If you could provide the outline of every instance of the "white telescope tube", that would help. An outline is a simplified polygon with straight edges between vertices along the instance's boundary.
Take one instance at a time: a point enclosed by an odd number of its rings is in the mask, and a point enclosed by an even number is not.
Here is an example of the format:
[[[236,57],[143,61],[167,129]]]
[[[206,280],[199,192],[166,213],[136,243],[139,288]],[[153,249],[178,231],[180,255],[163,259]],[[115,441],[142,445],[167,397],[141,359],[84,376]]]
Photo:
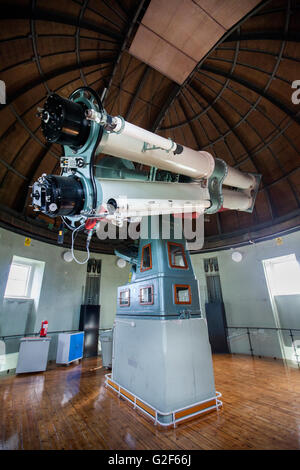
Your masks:
[[[245,192],[241,191],[232,191],[228,189],[223,188],[223,207],[227,209],[235,210],[239,210],[243,211],[248,210],[251,206],[253,201],[251,197]]]
[[[249,189],[255,186],[255,182],[256,182],[255,176],[248,173],[243,173],[240,171],[232,167],[228,166],[228,172],[224,180],[223,184],[230,186],[235,187],[242,189]]]
[[[213,172],[215,164],[212,155],[204,151],[197,151],[177,144],[171,140],[165,138],[134,125],[119,117],[110,117],[111,121],[115,124],[111,131],[105,133],[98,148],[98,153],[102,152],[116,157],[123,158],[139,163],[155,167],[194,178],[209,178]],[[256,180],[255,176],[248,173],[243,173],[234,168],[227,166],[227,174],[224,180],[224,184],[230,186],[242,189],[251,189],[255,186]],[[107,115],[102,114],[94,110],[87,110],[86,114],[87,118],[105,126],[107,125]],[[175,150],[179,150],[177,154]]]
[[[128,217],[142,215],[167,214],[171,214],[196,212],[203,213],[206,208],[210,207],[211,203],[207,189],[203,188],[198,183],[177,183],[155,182],[103,179],[97,178],[97,182],[101,185],[102,197],[102,203],[106,205],[109,201],[116,200],[118,208],[117,211],[120,216]]]
[[[118,133],[119,132],[126,136],[134,138],[153,146],[159,147],[164,150],[169,151],[176,151],[177,144],[170,139],[165,138],[130,123],[118,117],[114,117],[117,123],[116,129],[115,127],[114,132]]]
[[[145,150],[143,141],[136,138],[127,136],[123,134],[109,133],[105,133],[98,148],[97,152],[106,154],[143,164],[147,166],[153,166],[168,171],[188,176],[192,178],[206,178],[210,177],[214,169],[214,159],[208,152],[202,151],[197,151],[184,147],[182,153],[174,155],[174,153],[159,149]],[[169,144],[170,147],[170,141],[166,139]],[[155,136],[155,134],[149,133],[150,134]]]

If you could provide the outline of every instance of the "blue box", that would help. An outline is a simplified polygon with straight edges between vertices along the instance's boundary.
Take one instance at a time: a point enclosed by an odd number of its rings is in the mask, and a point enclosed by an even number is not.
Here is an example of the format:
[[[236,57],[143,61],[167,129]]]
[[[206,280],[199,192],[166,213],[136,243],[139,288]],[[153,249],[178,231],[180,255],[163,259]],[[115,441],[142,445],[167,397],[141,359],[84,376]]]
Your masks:
[[[58,343],[56,361],[57,364],[68,364],[83,357],[84,332],[79,332],[77,333],[60,333],[58,336]]]

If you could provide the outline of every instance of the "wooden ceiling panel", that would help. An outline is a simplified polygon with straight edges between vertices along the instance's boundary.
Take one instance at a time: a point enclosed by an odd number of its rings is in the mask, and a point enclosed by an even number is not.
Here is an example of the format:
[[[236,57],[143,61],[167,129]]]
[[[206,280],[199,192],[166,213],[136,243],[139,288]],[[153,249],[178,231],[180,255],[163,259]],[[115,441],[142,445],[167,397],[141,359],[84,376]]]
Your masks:
[[[256,109],[247,116],[247,122],[252,126],[259,131],[260,134],[262,139],[267,139],[271,138],[276,130],[276,128],[273,123],[269,120],[268,120],[266,116],[260,112],[259,111],[259,107],[256,108]]]
[[[12,127],[16,120],[14,116],[9,108],[5,108],[1,111],[0,128],[0,139],[4,138],[5,134],[7,131],[12,132],[11,137],[12,139],[13,132],[10,128]]]
[[[221,221],[222,231],[224,233],[230,233],[240,229],[238,218],[236,212],[237,211],[225,211],[219,213],[220,221]]]
[[[235,157],[236,160],[239,161],[241,157],[241,155],[243,155],[245,151],[243,145],[242,145],[240,140],[237,138],[235,134],[231,133],[226,137],[226,141],[231,151]]]
[[[215,153],[216,154],[218,158],[223,159],[228,165],[233,166],[236,162],[234,155],[233,155],[229,146],[225,144],[226,140],[226,138],[224,142],[223,140],[218,142],[213,146]]]
[[[275,11],[274,13],[270,13],[265,15],[261,15],[250,18],[241,26],[241,33],[247,32],[260,31],[283,31],[285,24],[285,16]],[[283,0],[283,4],[287,4],[286,0]],[[269,10],[273,10],[270,7]]]
[[[34,24],[36,33],[39,39],[44,35],[48,36],[57,35],[62,37],[62,39],[67,35],[74,35],[76,32],[76,27],[72,25],[68,24],[51,21],[35,20]]]
[[[14,173],[10,171],[7,175],[5,187],[0,187],[0,203],[5,206],[7,206],[11,208],[15,208],[14,207],[15,200],[18,194],[20,189],[24,183],[24,180]],[[12,188],[15,190],[8,191],[7,188]]]
[[[258,68],[268,73],[268,74],[272,73],[276,64],[277,60],[276,56],[269,55],[261,53],[254,53],[241,50],[238,55],[238,63],[243,65],[251,67],[247,74],[251,73],[252,68]]]
[[[222,135],[226,133],[230,128],[229,124],[227,120],[223,115],[219,107],[217,106],[213,106],[208,112],[209,115],[211,119],[214,123],[218,131],[218,133]]]
[[[281,136],[275,140],[270,146],[284,171],[284,172],[288,173],[292,170],[300,166],[300,153],[296,149],[291,146],[284,136]]]
[[[54,74],[57,69],[62,69],[65,67],[72,66],[77,63],[77,60],[76,55],[74,51],[71,52],[63,54],[57,54],[54,56],[47,57],[41,58],[40,63],[41,66],[43,71],[48,74],[53,72]],[[89,54],[90,59],[91,58],[95,58],[93,54]]]
[[[298,59],[300,60],[300,49],[297,42],[286,42],[285,45],[283,53],[284,56],[287,57]]]
[[[298,164],[298,169],[294,172],[293,173],[289,178],[289,179],[293,186],[299,198],[300,198],[300,169]]]
[[[157,70],[171,79],[178,83],[183,83],[194,68],[197,62],[186,55],[176,48],[142,25],[140,25],[130,49],[131,54]]]
[[[231,72],[232,67],[232,62],[230,61],[224,60],[223,61],[221,57],[219,57],[212,59],[209,56],[206,60],[205,65],[210,66],[208,67],[216,68],[226,74]]]
[[[208,113],[207,113],[201,117],[201,123],[203,126],[208,136],[209,140],[210,141],[214,141],[219,137],[219,133],[214,123],[210,117]]]
[[[126,18],[117,17],[111,9],[107,5],[103,4],[100,12],[97,7],[97,3],[94,2],[95,6],[94,5],[93,10],[89,8],[86,9],[83,16],[84,20],[92,23],[106,28],[112,31],[119,33],[123,30],[126,25]]]
[[[256,128],[251,127],[246,120],[240,124],[236,130],[237,130],[237,134],[241,137],[242,142],[244,142],[246,147],[250,151],[257,147],[261,142],[260,130]]]
[[[243,163],[239,165],[239,170],[243,172],[248,172],[257,174],[257,168],[254,162],[249,158],[248,160]]]
[[[227,30],[229,29],[256,6],[257,6],[260,0],[226,0],[226,2],[223,0],[195,0],[195,2],[221,25]]]
[[[255,223],[256,222],[255,215],[254,213],[250,213],[238,211],[236,212],[240,229],[247,228],[251,228]]]
[[[73,82],[68,84],[68,85],[60,87],[59,92],[60,95],[65,97],[68,98],[74,90],[84,85],[83,84],[81,78],[77,78],[79,79],[73,81]]]
[[[280,103],[296,113],[298,109],[297,106],[292,103],[292,99],[291,99],[293,91],[294,91],[291,87],[291,83],[286,83],[282,81],[277,79],[278,80],[273,80],[268,90],[270,94],[280,101]],[[278,107],[279,109],[283,109],[279,106]]]
[[[259,191],[257,195],[257,197],[255,207],[256,215],[258,219],[258,223],[261,223],[269,221],[272,217],[270,206],[267,195],[264,191]]]
[[[19,151],[22,147],[26,141],[28,137],[28,135],[25,130],[20,124],[16,122],[5,135],[1,138],[0,143],[0,155],[2,160],[9,164],[12,164],[15,156]],[[12,139],[12,135],[14,136]]]
[[[262,97],[257,107],[257,109],[261,110],[264,114],[268,116],[271,121],[277,126],[281,124],[287,117],[283,110],[282,110],[263,97]]]
[[[216,234],[217,233],[218,233],[217,219],[217,215],[210,215],[209,218],[209,220],[205,222],[204,227],[205,233],[205,237],[211,236]]]
[[[209,56],[209,59],[222,59],[224,60],[233,62],[235,54],[235,50],[236,48],[234,47],[230,50],[224,49],[226,48],[219,47],[211,52]]]
[[[269,75],[268,73],[264,73],[253,69],[249,70],[249,67],[245,67],[241,65],[237,65],[235,69],[235,75],[239,77],[238,78],[243,80],[248,81],[249,75],[250,72],[251,76],[251,82],[257,87],[261,89],[265,89],[264,88],[267,84],[269,79]],[[250,88],[245,85],[245,86],[248,90]]]
[[[77,80],[81,73],[77,70],[72,70],[74,71],[67,72],[63,74],[58,75],[55,77],[49,80],[47,80],[48,86],[49,86],[51,90],[55,90],[59,89],[69,82],[71,83],[72,89],[74,89],[74,85],[72,85],[72,82]]]
[[[65,15],[69,15],[69,16],[77,18],[78,17],[81,10],[81,5],[75,2],[71,2],[68,0],[58,0],[60,1],[52,2],[43,2],[47,4],[47,10],[55,13],[59,13]]]
[[[25,84],[31,82],[38,77],[38,72],[35,64],[32,61],[22,65],[16,65],[14,68],[1,73],[1,78],[6,84],[7,95],[8,99],[12,96],[18,91],[23,89]]]
[[[231,83],[229,86],[225,88],[222,94],[222,98],[231,104],[234,109],[238,110],[240,114],[245,115],[251,110],[252,102],[250,102],[249,97],[246,95],[240,95],[235,93],[235,88],[231,86]],[[246,99],[243,98],[245,97]]]
[[[40,153],[43,148],[39,143],[32,139],[29,139],[22,147],[21,152],[19,158],[17,158],[15,162],[14,167],[17,171],[24,175],[28,174],[31,167],[34,161]],[[32,155],[34,155],[35,159],[32,158]]]
[[[0,17],[0,40],[5,40],[4,44],[7,45],[7,41],[12,38],[18,37],[19,35],[22,39],[23,36],[27,36],[30,32],[30,25],[29,21],[25,21],[22,19],[15,19],[14,21],[13,28],[10,22],[6,20],[2,20]]]
[[[44,85],[40,83],[40,85],[33,87],[29,90],[27,92],[23,93],[13,102],[13,106],[20,115],[27,111],[30,107],[30,112],[36,113],[36,107],[41,101],[45,99],[46,89]],[[33,105],[35,106],[32,112],[31,109]]]
[[[24,62],[24,56],[28,58],[32,55],[32,43],[30,38],[21,38],[23,39],[18,39],[7,41],[5,44],[5,48],[0,49],[0,65],[1,71],[8,69],[13,68],[16,64]]]
[[[271,153],[268,149],[266,149],[253,156],[253,160],[258,170],[262,175],[263,184],[267,184],[271,183],[275,180],[279,179],[283,175],[282,171],[280,167]]]
[[[142,20],[143,25],[145,26],[188,56],[198,62],[211,48],[224,33],[226,30],[201,8],[198,7],[196,3],[190,0],[165,0],[162,2],[159,0],[152,0]]]
[[[280,63],[276,75],[281,78],[289,82],[289,83],[291,87],[291,83],[295,80],[299,80],[299,74],[299,64],[297,61],[285,59]],[[292,93],[294,90],[289,89]]]
[[[246,97],[246,98],[250,103],[254,103],[259,97],[260,95],[245,85],[244,85],[233,80],[230,80],[230,88],[234,90],[239,94]],[[250,73],[251,77],[252,77],[252,72]]]
[[[279,182],[273,186],[269,188],[270,195],[276,209],[276,215],[279,217],[283,216],[295,210],[299,207],[297,203],[296,199],[290,186],[287,181],[284,180]]]

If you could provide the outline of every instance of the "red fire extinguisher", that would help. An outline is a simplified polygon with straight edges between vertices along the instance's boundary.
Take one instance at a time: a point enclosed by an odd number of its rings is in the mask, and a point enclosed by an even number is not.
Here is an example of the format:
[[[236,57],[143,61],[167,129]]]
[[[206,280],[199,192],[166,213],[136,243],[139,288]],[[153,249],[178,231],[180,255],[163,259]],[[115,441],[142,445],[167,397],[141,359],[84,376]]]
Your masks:
[[[47,335],[48,325],[48,321],[46,320],[47,321],[42,321],[40,333],[40,337],[46,337]]]

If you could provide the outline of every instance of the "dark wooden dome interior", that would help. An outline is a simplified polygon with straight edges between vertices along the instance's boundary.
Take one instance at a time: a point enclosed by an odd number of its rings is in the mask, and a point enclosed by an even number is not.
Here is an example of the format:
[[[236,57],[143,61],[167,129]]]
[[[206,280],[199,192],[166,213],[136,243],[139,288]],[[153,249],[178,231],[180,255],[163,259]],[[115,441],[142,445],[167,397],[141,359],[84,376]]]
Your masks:
[[[7,104],[1,106],[0,118],[0,217],[2,226],[51,242],[55,241],[59,222],[34,214],[29,206],[29,185],[43,173],[59,173],[60,146],[46,144],[35,112],[51,91],[67,97],[78,87],[88,85],[101,93],[107,87],[104,104],[109,113],[123,116],[130,122],[173,139],[177,142],[195,149],[205,149],[240,170],[262,174],[262,181],[253,214],[231,211],[205,217],[206,248],[219,247],[297,228],[300,222],[300,106],[292,103],[292,82],[300,79],[300,2],[295,0],[275,0],[262,2],[246,17],[225,34],[200,62],[181,86],[129,54],[128,50],[150,1],[131,0],[9,0],[1,2],[0,35],[0,78],[5,81],[7,88]],[[110,253],[119,242],[96,242],[94,250]]]

